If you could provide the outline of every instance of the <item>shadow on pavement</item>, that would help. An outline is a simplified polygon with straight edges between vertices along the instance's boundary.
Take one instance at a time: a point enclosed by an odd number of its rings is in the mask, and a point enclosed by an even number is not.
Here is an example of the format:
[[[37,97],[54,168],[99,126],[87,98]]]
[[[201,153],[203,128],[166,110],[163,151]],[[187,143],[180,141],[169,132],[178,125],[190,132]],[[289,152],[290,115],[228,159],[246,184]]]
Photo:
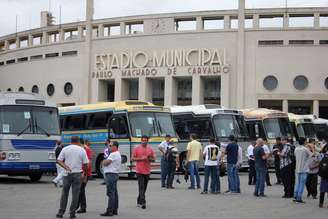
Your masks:
[[[42,178],[40,181],[36,182],[31,182],[29,178],[28,177],[24,178],[18,177],[14,177],[0,176],[0,184],[28,184],[26,183],[31,184],[47,184],[51,182],[46,181],[42,181]]]

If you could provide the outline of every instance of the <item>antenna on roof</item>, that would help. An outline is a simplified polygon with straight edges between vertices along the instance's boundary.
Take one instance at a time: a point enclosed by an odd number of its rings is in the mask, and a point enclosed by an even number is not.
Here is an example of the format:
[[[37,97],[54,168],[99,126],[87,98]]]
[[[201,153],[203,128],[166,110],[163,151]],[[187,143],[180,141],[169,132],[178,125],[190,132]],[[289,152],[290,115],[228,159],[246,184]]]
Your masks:
[[[18,16],[16,13],[15,27],[15,33],[17,36],[18,26]]]
[[[59,5],[59,26],[61,26],[61,5]]]

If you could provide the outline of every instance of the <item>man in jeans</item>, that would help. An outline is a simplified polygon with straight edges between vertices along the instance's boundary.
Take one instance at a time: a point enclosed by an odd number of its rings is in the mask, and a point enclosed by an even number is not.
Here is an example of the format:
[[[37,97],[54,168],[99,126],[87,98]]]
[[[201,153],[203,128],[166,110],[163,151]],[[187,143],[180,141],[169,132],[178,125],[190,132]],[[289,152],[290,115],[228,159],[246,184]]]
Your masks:
[[[196,177],[197,188],[200,189],[200,179],[198,169],[198,164],[201,157],[202,151],[202,146],[200,142],[195,139],[197,139],[197,135],[195,134],[191,134],[190,137],[190,141],[187,146],[187,154],[188,168],[190,176],[190,180],[191,184],[189,188],[188,186],[188,189],[195,189],[195,179]]]
[[[60,203],[60,208],[56,216],[58,218],[63,218],[63,215],[65,212],[67,204],[70,187],[72,186],[72,200],[70,208],[70,218],[75,218],[75,213],[77,206],[78,202],[81,183],[86,180],[88,168],[88,160],[87,155],[84,149],[80,145],[80,141],[78,136],[73,136],[71,139],[71,145],[66,146],[60,153],[57,161],[59,165],[65,169],[65,173],[63,179],[63,188]]]
[[[222,161],[224,157],[225,154],[227,157],[227,172],[228,178],[229,190],[226,192],[237,193],[238,193],[238,184],[239,180],[238,171],[238,165],[239,147],[235,138],[233,135],[230,135],[229,138],[230,142],[226,147],[222,157]]]
[[[265,187],[265,181],[267,170],[267,160],[268,156],[265,152],[263,148],[264,143],[263,139],[259,138],[256,142],[256,145],[253,151],[255,163],[256,177],[256,183],[255,187],[254,196],[259,197],[257,196],[265,197],[264,191]]]
[[[160,151],[162,156],[161,157],[161,187],[164,188],[166,187],[166,184],[165,184],[167,176],[168,176],[168,166],[167,159],[165,157],[166,151],[168,147],[171,140],[171,136],[170,135],[166,135],[165,137],[165,141],[161,142],[161,143],[158,147],[158,148]]]
[[[300,137],[299,140],[299,146],[296,147],[294,154],[295,154],[296,162],[296,167],[295,171],[297,175],[297,180],[294,193],[294,198],[295,198],[294,202],[299,203],[305,203],[302,199],[304,188],[309,170],[309,166],[308,163],[310,159],[313,155],[311,151],[304,145],[306,141],[304,137]]]
[[[205,168],[205,172],[203,192],[200,194],[208,194],[208,189],[209,177],[211,177],[211,184],[210,188],[212,194],[216,194],[220,191],[217,190],[219,189],[217,185],[217,172],[218,158],[219,158],[221,154],[219,150],[219,147],[215,144],[216,142],[214,138],[211,138],[209,142],[210,144],[205,147],[203,152],[205,163],[204,161]]]
[[[119,145],[117,141],[113,141],[112,143],[111,141],[111,153],[103,162],[103,169],[104,171],[107,190],[108,202],[107,208],[105,213],[101,214],[101,216],[109,216],[118,215],[118,199],[117,182],[119,178],[119,173],[121,165],[121,155],[119,151],[118,152],[118,147]]]
[[[288,142],[288,138],[284,137],[282,139],[283,148],[281,152],[279,151],[278,150],[277,154],[280,158],[280,172],[282,181],[284,188],[284,195],[281,197],[284,198],[292,198],[293,194],[292,187],[292,172],[291,148],[290,144]]]
[[[155,162],[155,153],[153,149],[148,144],[149,137],[147,136],[142,136],[141,140],[141,144],[135,148],[134,147],[133,153],[132,160],[136,162],[136,171],[138,180],[138,184],[139,194],[137,200],[137,206],[143,208],[141,209],[146,209],[146,205],[145,192],[146,192],[150,174],[151,172],[151,162]]]

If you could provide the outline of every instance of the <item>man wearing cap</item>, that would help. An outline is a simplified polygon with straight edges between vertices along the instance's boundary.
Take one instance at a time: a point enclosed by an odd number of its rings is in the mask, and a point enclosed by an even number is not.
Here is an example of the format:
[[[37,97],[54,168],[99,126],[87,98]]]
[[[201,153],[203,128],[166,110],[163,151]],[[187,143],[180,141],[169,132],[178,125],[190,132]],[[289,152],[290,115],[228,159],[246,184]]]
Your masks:
[[[142,136],[140,145],[134,148],[133,153],[132,160],[137,163],[136,164],[136,170],[138,182],[138,186],[139,194],[137,200],[137,206],[143,208],[141,209],[146,209],[146,203],[145,194],[147,187],[151,170],[151,162],[155,162],[155,153],[153,149],[148,144],[149,137],[147,136]]]
[[[166,187],[165,183],[168,175],[168,170],[167,165],[168,167],[167,159],[165,159],[165,155],[168,147],[171,140],[171,136],[170,135],[166,135],[165,137],[165,141],[161,142],[161,144],[159,144],[158,149],[160,150],[161,154],[161,187],[164,188]]]

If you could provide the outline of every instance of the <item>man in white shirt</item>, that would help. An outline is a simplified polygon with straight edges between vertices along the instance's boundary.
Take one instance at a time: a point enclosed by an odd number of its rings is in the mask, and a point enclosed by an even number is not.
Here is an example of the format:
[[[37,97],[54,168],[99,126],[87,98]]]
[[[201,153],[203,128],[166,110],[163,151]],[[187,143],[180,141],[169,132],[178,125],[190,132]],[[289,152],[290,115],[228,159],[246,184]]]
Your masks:
[[[89,160],[88,159],[85,151],[80,145],[80,141],[78,136],[72,136],[71,139],[71,144],[63,148],[57,160],[57,162],[60,166],[64,168],[65,172],[63,178],[63,188],[60,203],[60,208],[56,216],[58,218],[63,218],[63,215],[65,212],[67,204],[70,187],[72,186],[72,199],[70,209],[70,218],[75,218],[75,210],[76,212],[79,196],[80,188],[82,181],[86,180]]]
[[[160,150],[161,154],[161,187],[164,188],[166,187],[166,179],[168,175],[168,165],[166,160],[165,157],[166,152],[168,147],[171,140],[171,136],[170,135],[166,135],[165,137],[165,141],[161,142],[162,143],[158,145],[158,149]]]
[[[254,185],[256,181],[255,163],[254,155],[253,153],[254,147],[256,143],[254,141],[248,146],[247,150],[247,154],[249,167],[249,176],[248,185]]]
[[[110,145],[111,145],[111,152],[107,159],[103,161],[103,168],[105,176],[105,180],[107,189],[108,202],[107,209],[105,213],[101,214],[101,216],[110,216],[117,215],[118,213],[118,199],[117,182],[119,178],[119,174],[121,165],[121,155],[119,151],[118,150],[119,144],[117,141],[113,141]]]
[[[209,176],[211,176],[211,184],[210,188],[212,194],[216,194],[219,192],[217,187],[217,171],[218,159],[219,161],[218,156],[220,156],[219,152],[219,148],[215,143],[215,139],[210,139],[209,143],[211,143],[205,147],[203,151],[204,159],[204,164],[205,168],[204,170],[205,174],[204,179],[204,183],[203,192],[200,193],[203,194],[208,194],[208,190]]]
[[[264,141],[264,145],[262,147],[266,155],[267,159],[271,156],[271,153],[268,145],[267,144],[267,139],[263,139]],[[266,182],[267,186],[272,186],[270,180],[269,170],[268,172],[267,170],[266,175]]]

